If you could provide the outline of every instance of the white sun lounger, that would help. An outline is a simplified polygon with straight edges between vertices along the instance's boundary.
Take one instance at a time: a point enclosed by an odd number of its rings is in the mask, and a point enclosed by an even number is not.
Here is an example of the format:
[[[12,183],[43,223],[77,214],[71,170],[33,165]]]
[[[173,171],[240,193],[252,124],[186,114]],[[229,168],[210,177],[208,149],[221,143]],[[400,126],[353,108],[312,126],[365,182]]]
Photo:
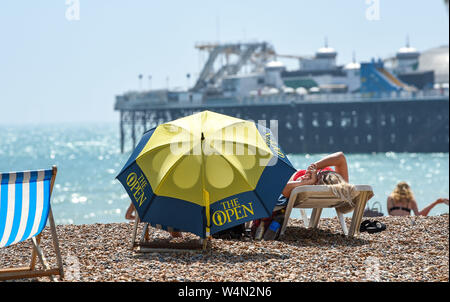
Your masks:
[[[280,235],[284,234],[286,228],[293,208],[299,208],[306,228],[317,228],[319,223],[320,216],[323,208],[335,208],[341,206],[343,201],[334,195],[330,188],[325,185],[308,185],[294,188],[291,193],[286,209],[284,222],[281,230]],[[343,214],[336,209],[337,215],[344,234],[350,236],[354,236],[358,234],[363,214],[367,201],[374,196],[372,187],[368,185],[355,185],[355,189],[358,194],[354,199],[355,206],[349,231],[347,228]],[[313,208],[310,221],[308,223],[308,218],[306,214],[305,208]],[[282,207],[276,207],[276,211]]]

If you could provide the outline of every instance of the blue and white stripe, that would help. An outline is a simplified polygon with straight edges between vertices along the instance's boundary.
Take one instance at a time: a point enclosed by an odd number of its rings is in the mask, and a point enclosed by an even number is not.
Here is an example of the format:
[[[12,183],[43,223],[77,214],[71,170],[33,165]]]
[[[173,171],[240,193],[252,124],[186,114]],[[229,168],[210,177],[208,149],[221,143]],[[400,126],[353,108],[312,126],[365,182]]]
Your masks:
[[[47,221],[50,205],[50,185],[52,174],[52,170],[41,170],[37,171],[33,171],[6,173],[0,174],[0,247],[4,247],[34,237],[40,233],[45,226]]]

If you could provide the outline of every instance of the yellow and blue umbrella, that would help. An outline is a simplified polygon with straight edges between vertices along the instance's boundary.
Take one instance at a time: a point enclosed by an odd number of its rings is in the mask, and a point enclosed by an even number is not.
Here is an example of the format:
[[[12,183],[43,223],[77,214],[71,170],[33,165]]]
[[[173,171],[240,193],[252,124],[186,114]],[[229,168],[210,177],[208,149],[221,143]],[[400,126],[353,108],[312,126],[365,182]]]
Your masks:
[[[160,125],[146,132],[117,177],[126,190],[134,205],[141,221],[149,223],[153,226],[172,231],[188,231],[203,238],[247,221],[270,216],[282,190],[295,169],[277,144],[270,130],[252,122],[209,111],[204,111]]]

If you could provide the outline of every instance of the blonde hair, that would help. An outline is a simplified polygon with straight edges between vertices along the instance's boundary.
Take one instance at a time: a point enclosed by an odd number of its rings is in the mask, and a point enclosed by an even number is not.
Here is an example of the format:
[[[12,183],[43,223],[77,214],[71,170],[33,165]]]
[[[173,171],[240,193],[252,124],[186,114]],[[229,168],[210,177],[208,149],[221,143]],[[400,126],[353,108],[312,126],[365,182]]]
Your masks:
[[[401,181],[403,182],[399,182],[394,190],[391,194],[390,196],[394,201],[396,203],[406,199],[408,203],[415,198],[408,183]]]
[[[345,214],[353,210],[355,206],[353,200],[357,193],[355,189],[354,185],[350,184],[345,181],[341,175],[333,171],[322,171],[318,173],[318,185],[327,185],[331,190],[335,196],[343,200],[343,204],[335,209],[339,210],[338,211]]]

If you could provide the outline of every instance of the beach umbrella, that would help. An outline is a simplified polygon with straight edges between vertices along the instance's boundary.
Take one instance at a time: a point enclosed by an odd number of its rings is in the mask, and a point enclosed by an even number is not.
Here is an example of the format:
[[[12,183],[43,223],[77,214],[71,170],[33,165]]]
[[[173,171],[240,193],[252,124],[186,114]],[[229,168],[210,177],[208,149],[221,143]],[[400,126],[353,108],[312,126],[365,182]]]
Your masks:
[[[124,187],[131,199],[142,222],[147,222],[156,227],[171,231],[185,231],[193,233],[203,238],[247,221],[270,216],[281,192],[292,174],[296,171],[277,143],[270,129],[252,122],[209,111],[205,111],[162,124],[146,132],[122,169],[116,177]]]

